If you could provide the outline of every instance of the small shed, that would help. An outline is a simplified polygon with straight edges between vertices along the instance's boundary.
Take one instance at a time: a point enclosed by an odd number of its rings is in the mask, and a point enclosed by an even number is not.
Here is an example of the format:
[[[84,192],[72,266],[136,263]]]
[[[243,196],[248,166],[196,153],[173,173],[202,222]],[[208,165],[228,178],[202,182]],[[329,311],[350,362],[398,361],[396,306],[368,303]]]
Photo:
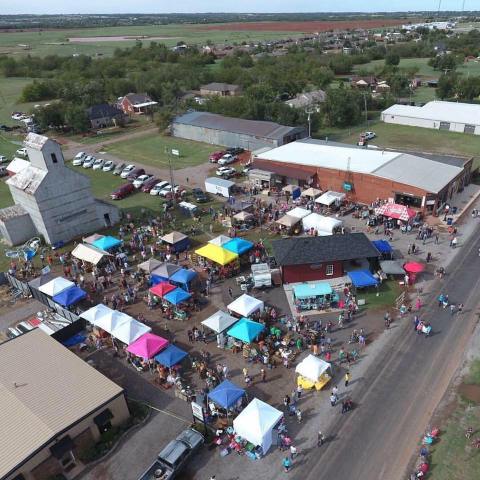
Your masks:
[[[0,210],[0,233],[8,245],[18,245],[24,243],[36,235],[36,230],[29,214],[21,205],[14,205]]]

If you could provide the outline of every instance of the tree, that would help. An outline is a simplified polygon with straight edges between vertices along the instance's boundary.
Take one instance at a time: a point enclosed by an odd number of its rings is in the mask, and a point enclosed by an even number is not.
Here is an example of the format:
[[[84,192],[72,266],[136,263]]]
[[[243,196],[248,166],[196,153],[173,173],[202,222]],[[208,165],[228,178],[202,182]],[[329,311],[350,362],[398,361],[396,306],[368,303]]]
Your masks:
[[[436,95],[441,99],[453,98],[456,90],[457,83],[458,77],[456,73],[450,73],[445,75],[445,74],[440,76],[436,90]]]
[[[452,71],[456,70],[457,64],[457,59],[454,55],[448,54],[443,55],[438,55],[429,61],[429,65],[433,67],[435,70],[448,71]]]
[[[339,88],[335,89],[331,88],[327,89],[327,98],[324,107],[325,115],[328,122],[331,126],[345,127],[359,123],[362,112],[362,105],[363,101],[362,94],[355,90],[345,87],[342,83]]]
[[[80,105],[69,105],[65,110],[65,123],[71,127],[74,132],[78,133],[82,133],[88,131],[90,126],[86,113],[85,108]]]
[[[42,130],[46,130],[64,125],[64,105],[60,102],[56,102],[49,105],[45,106],[41,108],[35,109],[31,112],[35,117],[36,123],[40,126]]]
[[[172,114],[170,111],[166,110],[162,110],[157,112],[154,114],[154,120],[160,131],[163,132],[168,127],[170,123],[172,118]]]
[[[457,81],[456,92],[456,97],[461,100],[472,101],[480,96],[480,77],[469,77],[467,78],[461,78]]]
[[[392,52],[388,52],[385,57],[385,65],[388,66],[392,67],[393,66],[398,66],[400,63],[400,55],[399,55],[396,53]]]

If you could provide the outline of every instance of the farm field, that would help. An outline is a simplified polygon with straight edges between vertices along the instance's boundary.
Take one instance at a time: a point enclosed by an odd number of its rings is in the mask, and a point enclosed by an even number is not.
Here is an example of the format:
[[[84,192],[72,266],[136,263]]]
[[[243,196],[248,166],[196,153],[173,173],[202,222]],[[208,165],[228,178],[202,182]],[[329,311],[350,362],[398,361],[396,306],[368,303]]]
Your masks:
[[[172,137],[168,137],[157,133],[117,142],[106,147],[106,151],[121,158],[159,168],[168,168],[169,164],[169,154],[166,152],[176,148],[180,153],[180,157],[172,156],[172,164],[174,169],[179,169],[198,165],[206,162],[211,153],[222,148],[216,146]]]

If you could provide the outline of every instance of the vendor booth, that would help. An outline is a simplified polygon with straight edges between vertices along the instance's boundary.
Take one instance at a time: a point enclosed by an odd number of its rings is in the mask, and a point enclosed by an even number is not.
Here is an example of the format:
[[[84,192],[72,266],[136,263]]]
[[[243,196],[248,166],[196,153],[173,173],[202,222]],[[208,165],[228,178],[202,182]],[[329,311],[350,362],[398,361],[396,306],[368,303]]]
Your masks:
[[[232,302],[227,307],[229,311],[233,312],[242,317],[248,317],[254,313],[258,311],[262,311],[264,308],[264,302],[260,300],[250,296],[246,294],[243,294]]]
[[[210,243],[206,245],[195,251],[196,254],[218,264],[223,266],[233,262],[238,259],[238,254],[232,252],[216,245]]]
[[[188,356],[188,353],[179,348],[174,345],[169,345],[166,349],[161,352],[154,357],[155,361],[164,366],[170,368],[176,365],[181,362],[184,358]]]
[[[75,286],[74,283],[62,277],[58,277],[44,284],[39,287],[39,291],[51,297],[52,297],[71,287]]]
[[[233,421],[233,426],[236,434],[262,450],[261,454],[265,455],[271,447],[273,441],[274,429],[280,422],[283,417],[283,413],[275,408],[260,400],[255,398],[247,406]]]
[[[295,370],[298,375],[297,382],[298,385],[305,389],[310,389],[315,388],[317,391],[322,389],[332,378],[332,373],[331,364],[311,354],[310,354],[297,365]]]
[[[322,191],[313,187],[310,187],[302,192],[301,195],[301,196],[306,197],[313,199],[314,199],[320,195],[321,195]]]
[[[186,250],[190,247],[190,241],[187,235],[176,231],[170,233],[161,237],[161,241],[171,246],[172,252],[182,252]]]
[[[205,326],[214,331],[215,333],[220,334],[226,330],[238,321],[238,319],[232,316],[227,313],[222,311],[218,311],[200,323]]]
[[[377,286],[379,284],[379,280],[368,270],[355,270],[357,271],[346,272],[351,281],[353,285],[357,288],[365,288],[373,286]]]
[[[151,359],[162,350],[168,346],[169,344],[168,340],[164,339],[164,338],[151,333],[145,333],[132,343],[128,346],[126,350],[130,353],[145,360]]]
[[[312,213],[310,210],[300,207],[296,207],[286,213],[291,217],[295,217],[301,219],[302,219]]]
[[[191,283],[198,277],[197,272],[192,269],[188,269],[182,268],[175,272],[170,278],[170,282],[184,286],[189,291]]]
[[[191,298],[191,294],[188,292],[178,287],[173,290],[167,293],[163,296],[164,299],[173,305],[177,306],[178,305],[187,301]]]
[[[92,245],[95,241],[99,240],[105,236],[103,235],[95,233],[87,237],[83,238],[83,242],[87,244]]]
[[[149,289],[149,292],[154,295],[158,297],[162,298],[168,293],[176,289],[176,287],[168,282],[162,281]]]
[[[333,307],[337,305],[339,301],[339,297],[338,293],[334,291],[328,282],[318,282],[316,283],[308,283],[295,285],[293,288],[293,299],[298,312],[309,310],[320,310]]]
[[[101,250],[108,251],[118,247],[122,244],[122,240],[116,238],[111,236],[104,236],[101,238],[96,240],[91,244],[95,247]]]
[[[408,262],[403,265],[404,270],[408,273],[409,277],[409,283],[412,284],[415,282],[417,275],[425,270],[425,265],[421,263],[417,262]]]
[[[220,235],[208,241],[209,244],[212,244],[221,247],[226,243],[230,241],[231,239],[232,238],[225,235]]]
[[[209,402],[212,401],[220,407],[228,411],[241,403],[241,400],[245,394],[245,390],[239,387],[233,383],[228,380],[224,380],[214,389],[208,394],[208,398]]]
[[[241,211],[238,213],[236,213],[233,217],[234,221],[242,223],[247,222],[253,218],[254,217],[253,214],[245,211]]]
[[[91,245],[85,244],[78,244],[72,252],[72,256],[78,259],[93,265],[97,265],[107,256],[111,256],[108,252],[99,249]]]
[[[397,261],[391,260],[383,260],[385,261],[380,261],[380,267],[385,275],[390,275],[394,276],[398,275],[403,276],[405,275],[405,271],[401,264]]]
[[[341,229],[343,222],[340,220],[335,218],[323,216],[316,213],[312,213],[302,219],[303,230],[306,232],[308,231],[319,236],[326,236],[331,235],[337,232]]]
[[[282,192],[287,195],[290,195],[293,200],[299,198],[301,194],[301,190],[299,186],[295,185],[286,185],[286,186],[282,188]]]
[[[182,268],[178,265],[174,264],[165,262],[156,268],[151,272],[151,281],[152,285],[165,281],[169,280],[172,275],[176,272]]]
[[[346,193],[331,191],[327,191],[315,200],[315,202],[329,207],[333,205],[339,207],[346,197]]]
[[[375,209],[375,215],[381,215],[385,217],[400,220],[404,222],[410,223],[414,219],[416,215],[416,211],[406,206],[399,204],[391,203],[387,203]]]
[[[388,259],[392,259],[393,257],[393,250],[390,244],[387,240],[374,240],[376,241],[372,241],[372,243],[377,249],[380,253],[383,259],[387,260]]]
[[[148,274],[151,274],[155,269],[161,265],[162,265],[162,262],[156,259],[152,258],[151,258],[141,263],[137,266],[138,270],[140,270]]]
[[[122,324],[133,320],[133,318],[126,314],[110,308],[102,304],[100,304],[82,313],[81,317],[96,327],[110,334],[118,327]]]
[[[76,286],[73,286],[64,290],[56,295],[53,296],[53,301],[65,307],[69,307],[77,303],[86,298],[87,294],[84,290]]]
[[[253,248],[254,244],[247,240],[240,238],[233,238],[228,242],[221,247],[232,252],[238,255],[242,255],[242,254],[246,253]]]
[[[288,214],[287,214],[275,221],[279,224],[286,228],[291,229],[297,225],[301,220],[300,218],[292,216]],[[297,233],[301,233],[299,228]]]
[[[129,345],[143,335],[151,331],[151,327],[147,326],[129,316],[129,320],[120,323],[109,333],[114,337],[123,343]]]
[[[256,340],[265,327],[261,324],[253,321],[246,318],[242,318],[227,331],[227,335],[237,339],[245,343],[250,343]]]
[[[95,325],[98,320],[114,311],[108,307],[103,304],[98,304],[85,311],[80,314],[80,317],[84,319],[91,324]]]

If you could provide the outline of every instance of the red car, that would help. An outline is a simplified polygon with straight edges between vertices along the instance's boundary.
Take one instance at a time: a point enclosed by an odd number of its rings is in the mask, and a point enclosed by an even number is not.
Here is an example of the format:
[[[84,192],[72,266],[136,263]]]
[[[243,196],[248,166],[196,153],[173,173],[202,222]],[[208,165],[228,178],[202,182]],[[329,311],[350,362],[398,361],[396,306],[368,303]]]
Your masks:
[[[143,184],[142,189],[141,187],[142,192],[149,193],[152,188],[158,183],[160,182],[160,179],[156,178],[157,177],[152,177]]]
[[[216,152],[215,152],[210,155],[209,160],[211,163],[215,163],[218,162],[219,159],[222,158],[225,153],[225,151],[218,151]]]
[[[110,194],[110,197],[114,200],[119,200],[124,198],[129,195],[135,191],[135,187],[131,183],[127,183],[122,185],[115,190],[115,191]]]
[[[145,174],[145,170],[142,168],[135,168],[135,169],[131,171],[129,175],[127,176],[127,180],[130,182],[132,182],[138,177]]]

